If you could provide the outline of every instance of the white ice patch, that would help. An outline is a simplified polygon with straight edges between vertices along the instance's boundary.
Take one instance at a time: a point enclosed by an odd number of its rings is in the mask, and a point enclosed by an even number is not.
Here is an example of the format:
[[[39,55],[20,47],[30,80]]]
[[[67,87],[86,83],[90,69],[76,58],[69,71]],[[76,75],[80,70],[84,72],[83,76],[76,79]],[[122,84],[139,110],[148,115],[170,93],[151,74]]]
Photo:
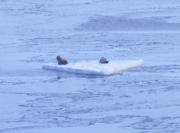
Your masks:
[[[43,65],[43,69],[51,70],[62,71],[74,73],[84,74],[97,75],[108,75],[117,74],[132,68],[138,67],[142,65],[143,61],[144,60],[140,59],[138,60],[120,61],[111,61],[107,64],[100,64],[96,61],[86,61],[74,63],[70,63],[66,65],[59,65],[51,63],[52,64]]]

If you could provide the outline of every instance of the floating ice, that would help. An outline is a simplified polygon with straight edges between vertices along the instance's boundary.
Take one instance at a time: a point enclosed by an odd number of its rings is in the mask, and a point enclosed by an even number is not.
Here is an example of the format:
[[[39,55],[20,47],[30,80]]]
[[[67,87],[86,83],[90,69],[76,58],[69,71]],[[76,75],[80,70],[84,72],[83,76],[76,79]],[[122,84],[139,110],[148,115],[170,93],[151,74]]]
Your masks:
[[[119,61],[111,61],[107,64],[100,64],[96,61],[85,61],[74,63],[70,63],[66,65],[59,65],[51,63],[49,64],[43,65],[43,69],[51,70],[62,71],[74,73],[84,74],[97,75],[108,75],[117,74],[132,68],[138,67],[142,65],[143,61],[142,59],[140,59],[138,60]]]

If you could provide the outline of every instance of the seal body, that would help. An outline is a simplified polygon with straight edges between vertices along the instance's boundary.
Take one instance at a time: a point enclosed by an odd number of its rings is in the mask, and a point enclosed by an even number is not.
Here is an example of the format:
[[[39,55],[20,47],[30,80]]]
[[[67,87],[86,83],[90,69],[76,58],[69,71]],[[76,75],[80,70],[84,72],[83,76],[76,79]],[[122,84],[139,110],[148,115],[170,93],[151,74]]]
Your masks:
[[[100,64],[107,64],[109,62],[105,57],[101,57],[99,61]]]
[[[59,65],[64,65],[68,64],[68,61],[67,60],[62,58],[59,56],[56,57],[56,58],[58,62]]]

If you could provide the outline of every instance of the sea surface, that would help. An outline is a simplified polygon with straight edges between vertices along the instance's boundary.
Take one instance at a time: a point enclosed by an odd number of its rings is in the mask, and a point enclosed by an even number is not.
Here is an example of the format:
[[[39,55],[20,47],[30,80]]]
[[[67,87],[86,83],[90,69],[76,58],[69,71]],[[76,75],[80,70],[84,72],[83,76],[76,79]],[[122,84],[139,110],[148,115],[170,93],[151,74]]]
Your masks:
[[[0,0],[0,107],[0,133],[20,133],[31,132],[44,133],[44,129],[54,133],[63,131],[66,129],[73,128],[73,132],[87,132],[94,128],[93,132],[101,132],[146,133],[180,133],[180,13],[180,0],[165,1],[161,0],[139,0],[135,1],[131,0],[83,0],[85,1],[73,0],[69,1],[63,0]],[[131,60],[142,59],[144,63],[142,67],[111,76],[101,76],[85,75],[62,72],[47,71],[42,69],[43,64],[50,63],[56,63],[56,56],[59,55],[71,62],[98,60],[102,55],[110,60]],[[79,127],[88,128],[80,131]],[[109,130],[105,129],[109,126]],[[97,128],[100,126],[104,128]]]

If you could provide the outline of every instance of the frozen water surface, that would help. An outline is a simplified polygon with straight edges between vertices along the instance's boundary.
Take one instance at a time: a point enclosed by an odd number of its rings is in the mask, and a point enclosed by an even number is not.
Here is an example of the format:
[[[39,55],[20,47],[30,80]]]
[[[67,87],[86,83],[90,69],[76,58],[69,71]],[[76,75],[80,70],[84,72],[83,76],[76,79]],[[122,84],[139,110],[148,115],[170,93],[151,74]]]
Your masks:
[[[180,0],[175,0],[168,1],[160,0],[125,0],[86,0],[82,1],[76,0],[67,1],[49,0],[44,1],[40,0],[33,1],[27,0],[0,0],[0,16],[1,20],[0,27],[0,126],[0,133],[15,133],[66,132],[108,132],[139,133],[180,133],[180,71],[180,13]],[[144,63],[143,67],[112,76],[101,76],[83,75],[60,72],[53,72],[40,69],[44,63],[56,63],[55,59],[57,55],[61,55],[70,62],[74,62],[94,60],[98,61],[101,56],[105,56],[110,60],[130,60],[143,59]]]

